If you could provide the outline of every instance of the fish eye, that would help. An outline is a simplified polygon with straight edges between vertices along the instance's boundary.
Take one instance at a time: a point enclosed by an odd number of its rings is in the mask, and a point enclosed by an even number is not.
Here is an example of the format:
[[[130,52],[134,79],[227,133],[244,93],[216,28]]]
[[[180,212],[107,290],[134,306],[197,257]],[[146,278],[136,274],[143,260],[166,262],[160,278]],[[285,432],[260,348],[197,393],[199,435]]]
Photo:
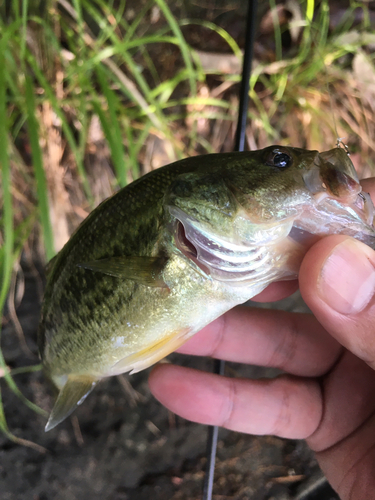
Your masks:
[[[272,152],[267,159],[266,164],[272,166],[283,169],[289,167],[292,163],[292,157],[288,154],[284,152],[282,152],[278,150],[273,150]]]
[[[278,153],[274,156],[273,161],[274,165],[277,167],[281,168],[285,168],[289,166],[291,162],[291,157],[285,153]]]

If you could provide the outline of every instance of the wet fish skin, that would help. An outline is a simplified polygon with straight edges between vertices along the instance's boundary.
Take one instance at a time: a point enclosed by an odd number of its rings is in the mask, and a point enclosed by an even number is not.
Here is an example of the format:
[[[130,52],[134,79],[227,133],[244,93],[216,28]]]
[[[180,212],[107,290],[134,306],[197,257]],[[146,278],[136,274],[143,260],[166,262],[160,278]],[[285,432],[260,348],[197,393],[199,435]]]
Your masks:
[[[73,411],[101,378],[131,370],[137,371],[151,365],[178,347],[191,335],[235,305],[244,302],[259,292],[272,281],[294,277],[308,245],[296,240],[307,232],[319,236],[335,232],[352,235],[367,243],[375,238],[372,223],[365,222],[361,206],[348,215],[345,207],[358,203],[360,188],[353,166],[341,148],[320,154],[316,151],[272,146],[263,150],[245,153],[231,153],[188,158],[152,172],[131,184],[104,202],[88,216],[54,260],[48,278],[38,336],[39,346],[45,372],[60,391],[46,429],[51,429]],[[332,211],[334,224],[318,229]],[[286,168],[275,165],[275,159],[290,159]],[[318,221],[317,228],[308,218]]]

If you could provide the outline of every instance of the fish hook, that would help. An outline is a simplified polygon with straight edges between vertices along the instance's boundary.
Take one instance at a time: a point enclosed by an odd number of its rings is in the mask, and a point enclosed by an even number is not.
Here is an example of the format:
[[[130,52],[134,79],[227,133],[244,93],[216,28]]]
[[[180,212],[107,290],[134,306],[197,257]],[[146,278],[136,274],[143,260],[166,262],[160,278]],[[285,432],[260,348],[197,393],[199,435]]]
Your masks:
[[[348,157],[350,157],[350,153],[349,148],[347,144],[342,141],[347,138],[343,137],[340,137],[342,138],[337,137],[336,147],[339,148],[341,148],[342,147],[345,151]]]

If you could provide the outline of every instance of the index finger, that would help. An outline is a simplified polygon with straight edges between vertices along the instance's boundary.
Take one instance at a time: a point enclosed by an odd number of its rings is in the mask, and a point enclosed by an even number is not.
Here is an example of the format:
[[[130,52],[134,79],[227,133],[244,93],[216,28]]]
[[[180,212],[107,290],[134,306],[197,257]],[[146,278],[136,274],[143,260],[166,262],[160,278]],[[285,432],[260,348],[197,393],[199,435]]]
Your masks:
[[[279,368],[289,373],[302,376],[319,376],[327,372],[330,367],[335,363],[341,352],[341,345],[331,337],[311,314],[290,313],[282,311],[252,308],[244,306],[240,306],[228,312],[200,331],[177,351],[181,353],[212,357],[229,361]]]

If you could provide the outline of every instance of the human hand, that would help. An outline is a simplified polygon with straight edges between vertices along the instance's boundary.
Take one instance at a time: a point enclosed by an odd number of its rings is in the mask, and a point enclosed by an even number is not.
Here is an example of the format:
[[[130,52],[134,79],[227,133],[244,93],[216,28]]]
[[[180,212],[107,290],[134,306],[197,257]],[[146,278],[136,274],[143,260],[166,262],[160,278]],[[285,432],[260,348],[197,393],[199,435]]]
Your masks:
[[[343,500],[369,499],[374,497],[375,479],[375,252],[365,245],[345,236],[331,236],[321,240],[311,248],[304,258],[300,271],[299,284],[302,295],[314,315],[238,307],[215,321],[193,337],[178,352],[279,368],[287,373],[274,379],[260,380],[234,379],[167,364],[157,366],[151,373],[149,383],[153,395],[172,411],[190,420],[253,434],[271,434],[294,439],[304,438],[316,454],[318,460],[329,481]],[[296,284],[290,283],[277,283],[258,296],[259,300],[276,300],[292,292]],[[375,180],[364,181],[364,190],[375,193]]]

